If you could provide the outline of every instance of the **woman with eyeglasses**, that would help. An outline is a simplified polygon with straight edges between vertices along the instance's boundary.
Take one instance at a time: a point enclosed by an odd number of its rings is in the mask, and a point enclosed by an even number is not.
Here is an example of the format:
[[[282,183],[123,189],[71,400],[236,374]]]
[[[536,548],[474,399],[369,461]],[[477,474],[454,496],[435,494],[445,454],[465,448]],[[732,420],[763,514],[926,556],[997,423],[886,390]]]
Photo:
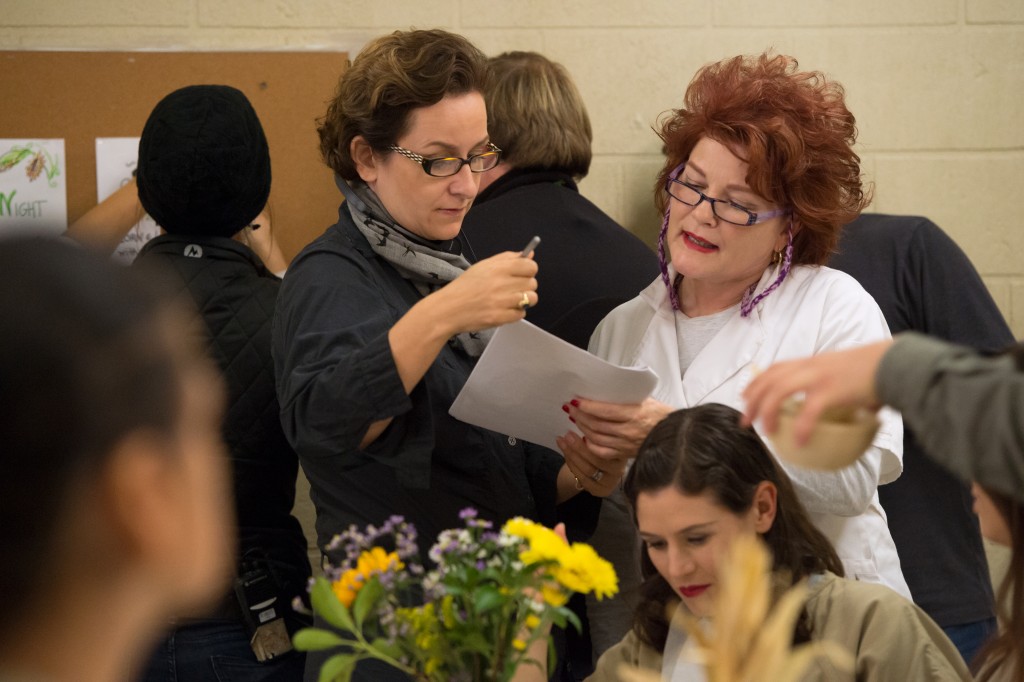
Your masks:
[[[553,524],[556,505],[578,494],[574,478],[560,454],[455,420],[447,412],[496,326],[524,319],[526,308],[537,303],[536,262],[516,252],[505,252],[475,263],[458,238],[464,216],[477,194],[480,175],[496,166],[501,152],[489,142],[483,88],[487,58],[466,39],[438,29],[388,34],[369,43],[346,70],[319,129],[322,153],[345,197],[337,223],[296,257],[287,273],[278,300],[273,345],[284,428],[311,483],[319,545],[326,553],[332,537],[352,525],[378,524],[397,513],[416,525],[423,557],[441,530],[462,525],[459,511],[470,506],[496,525],[517,514]],[[587,491],[608,495],[622,474],[622,466],[599,483],[587,481]],[[366,679],[387,679],[390,672],[359,669]],[[315,674],[318,658],[308,657],[307,678]]]
[[[617,308],[600,324],[591,340],[591,351],[615,363],[650,366],[660,378],[652,397],[637,406],[599,403],[581,396],[566,408],[587,440],[568,434],[561,442],[563,449],[589,461],[579,478],[598,477],[630,460],[651,428],[672,410],[714,401],[741,409],[741,393],[756,372],[778,359],[805,356],[889,337],[888,327],[876,303],[853,278],[823,266],[836,244],[841,227],[856,217],[869,200],[861,183],[859,159],[852,147],[856,136],[855,119],[845,105],[843,88],[819,72],[800,71],[793,57],[767,55],[736,57],[703,67],[688,86],[683,103],[660,126],[668,160],[656,183],[655,200],[664,217],[659,239],[662,275],[635,299]],[[870,449],[854,465],[836,472],[809,471],[782,462],[816,525],[835,546],[849,578],[885,584],[910,598],[876,487],[897,478],[902,470],[902,424],[897,414],[888,411]],[[625,593],[638,582],[638,543],[623,500],[603,507],[595,544],[604,557],[620,547],[618,565]],[[628,628],[628,605],[620,604],[618,613],[595,616],[617,619],[623,631]]]

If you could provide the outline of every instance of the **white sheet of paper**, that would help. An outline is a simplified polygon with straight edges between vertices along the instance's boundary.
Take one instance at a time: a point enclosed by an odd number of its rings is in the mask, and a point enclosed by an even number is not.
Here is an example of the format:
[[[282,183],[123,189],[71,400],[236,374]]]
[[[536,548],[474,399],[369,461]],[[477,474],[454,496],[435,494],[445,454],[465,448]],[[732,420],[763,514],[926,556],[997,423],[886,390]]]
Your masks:
[[[607,402],[638,403],[650,395],[658,381],[656,375],[647,368],[623,368],[607,362],[554,336],[524,320],[499,327],[449,411],[452,416],[465,422],[558,450],[555,438],[575,429],[561,406],[578,396]]]
[[[121,187],[131,181],[131,175],[137,164],[139,137],[117,137],[115,138],[95,138],[97,184],[97,201],[101,202]],[[131,263],[145,243],[160,233],[160,229],[152,218],[147,214],[143,214],[141,219],[130,229],[116,249],[113,258],[119,262]]]
[[[35,233],[62,234],[67,228],[67,199],[65,177],[64,139],[0,139],[0,233]]]

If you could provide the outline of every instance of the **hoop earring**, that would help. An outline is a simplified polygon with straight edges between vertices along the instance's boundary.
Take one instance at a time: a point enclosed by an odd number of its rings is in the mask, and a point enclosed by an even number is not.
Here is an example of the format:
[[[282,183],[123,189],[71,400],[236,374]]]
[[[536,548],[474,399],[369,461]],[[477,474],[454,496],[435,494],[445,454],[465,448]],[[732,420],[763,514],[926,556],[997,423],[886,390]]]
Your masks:
[[[792,217],[787,228],[787,244],[782,254],[778,275],[770,286],[759,294],[754,297],[755,283],[746,291],[741,301],[740,310],[741,317],[747,317],[756,305],[773,291],[780,286],[788,274],[792,266],[793,252],[793,233]],[[773,262],[774,257],[777,252],[773,252]]]

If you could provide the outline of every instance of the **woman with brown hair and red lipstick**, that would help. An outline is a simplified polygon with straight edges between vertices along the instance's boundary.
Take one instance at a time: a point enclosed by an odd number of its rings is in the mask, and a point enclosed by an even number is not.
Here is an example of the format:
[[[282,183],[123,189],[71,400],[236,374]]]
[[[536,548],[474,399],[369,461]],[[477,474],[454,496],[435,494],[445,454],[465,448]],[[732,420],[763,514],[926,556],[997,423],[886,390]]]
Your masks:
[[[714,403],[674,412],[650,431],[623,483],[644,548],[642,554],[644,580],[632,630],[600,659],[592,681],[617,680],[620,664],[660,671],[664,680],[702,679],[703,669],[681,660],[678,654],[688,649],[685,633],[667,619],[665,604],[677,604],[673,613],[707,617],[716,595],[721,560],[736,537],[756,533],[771,550],[774,570],[787,585],[806,579],[810,592],[794,633],[794,642],[831,640],[850,652],[855,659],[853,673],[836,670],[828,660],[818,659],[804,672],[803,680],[851,679],[859,681],[970,680],[969,673],[954,646],[936,624],[918,607],[884,586],[844,579],[842,563],[826,537],[813,525],[788,478],[752,428],[739,426],[739,412]]]

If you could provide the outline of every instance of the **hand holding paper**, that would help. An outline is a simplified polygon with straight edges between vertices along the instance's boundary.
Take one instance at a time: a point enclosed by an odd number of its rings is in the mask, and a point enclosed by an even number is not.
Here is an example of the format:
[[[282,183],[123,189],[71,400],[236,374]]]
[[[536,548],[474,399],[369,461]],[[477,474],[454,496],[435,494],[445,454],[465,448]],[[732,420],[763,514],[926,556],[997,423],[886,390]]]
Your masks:
[[[566,407],[570,417],[586,438],[587,450],[599,459],[627,461],[635,457],[641,445],[655,425],[675,409],[650,397],[639,403],[627,404],[604,402],[581,398],[573,401]]]
[[[656,376],[646,368],[624,368],[611,364],[556,337],[523,320],[499,328],[481,356],[474,370],[448,412],[460,420],[558,450],[556,439],[566,433],[569,422],[561,407],[578,396],[614,403],[638,404],[649,396],[657,382]]]

